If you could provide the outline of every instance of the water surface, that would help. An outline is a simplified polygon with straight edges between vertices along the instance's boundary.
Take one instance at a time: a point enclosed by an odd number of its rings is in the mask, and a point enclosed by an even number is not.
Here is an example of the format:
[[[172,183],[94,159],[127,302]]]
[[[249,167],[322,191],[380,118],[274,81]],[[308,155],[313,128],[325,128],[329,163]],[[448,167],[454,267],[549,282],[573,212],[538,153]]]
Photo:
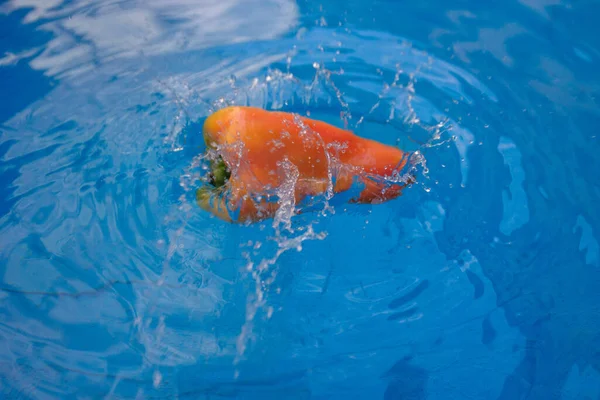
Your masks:
[[[497,2],[455,1],[405,2],[254,0],[49,1],[17,0],[0,4],[0,392],[9,399],[120,398],[191,398],[576,399],[600,399],[599,228],[599,60],[598,3],[532,0]],[[293,232],[278,230],[269,221],[251,226],[229,225],[201,212],[192,199],[198,183],[202,122],[211,112],[234,103],[301,113],[422,154],[417,182],[398,199],[375,207],[332,202],[334,214],[315,213],[292,218]],[[251,274],[262,265],[266,269],[261,276]]]

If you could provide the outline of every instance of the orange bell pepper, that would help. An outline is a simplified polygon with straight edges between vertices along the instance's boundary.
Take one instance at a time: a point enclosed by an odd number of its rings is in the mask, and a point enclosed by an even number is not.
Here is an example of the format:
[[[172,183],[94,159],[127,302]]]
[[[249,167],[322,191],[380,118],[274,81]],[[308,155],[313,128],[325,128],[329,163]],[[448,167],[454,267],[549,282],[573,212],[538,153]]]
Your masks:
[[[349,190],[355,181],[364,185],[359,197],[350,201],[360,203],[377,203],[396,198],[407,184],[411,183],[394,178],[407,162],[406,153],[395,147],[357,136],[351,132],[323,122],[284,112],[268,111],[259,108],[234,106],[219,110],[209,116],[203,126],[204,139],[209,152],[217,153],[218,159],[211,161],[211,174],[213,187],[207,186],[197,189],[196,196],[199,207],[228,222],[254,222],[273,217],[278,208],[285,205],[282,200],[292,201],[298,204],[307,197],[322,194],[331,195]]]

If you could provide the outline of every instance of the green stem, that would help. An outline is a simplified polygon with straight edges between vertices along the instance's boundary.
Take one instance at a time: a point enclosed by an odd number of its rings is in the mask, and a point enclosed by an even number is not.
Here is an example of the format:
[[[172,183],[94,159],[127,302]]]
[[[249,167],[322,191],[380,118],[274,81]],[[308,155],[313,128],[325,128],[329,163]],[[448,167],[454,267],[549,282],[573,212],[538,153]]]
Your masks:
[[[225,163],[221,157],[216,160],[211,162],[210,183],[217,188],[223,186],[227,181],[230,178],[231,174]]]

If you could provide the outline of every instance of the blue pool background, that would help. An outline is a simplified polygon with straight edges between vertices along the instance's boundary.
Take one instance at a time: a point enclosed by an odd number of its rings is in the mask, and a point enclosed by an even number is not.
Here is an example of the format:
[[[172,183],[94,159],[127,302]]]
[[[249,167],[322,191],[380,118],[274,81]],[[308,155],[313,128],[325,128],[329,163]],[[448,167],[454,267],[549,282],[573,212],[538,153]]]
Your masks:
[[[553,0],[487,1],[330,1],[254,0],[47,1],[21,0],[0,3],[0,393],[6,399],[127,398],[348,399],[600,399],[600,224],[599,91],[600,33],[597,25],[600,3]],[[295,233],[276,233],[269,223],[246,227],[228,225],[201,213],[192,201],[202,120],[213,110],[228,104],[245,104],[297,112],[355,130],[358,134],[422,153],[417,183],[396,200],[376,207],[335,204],[335,215],[313,214],[294,218]],[[257,286],[266,299],[252,319],[257,284],[245,267],[273,259],[271,283]],[[310,228],[319,236],[293,242]],[[275,238],[287,248],[278,258]]]

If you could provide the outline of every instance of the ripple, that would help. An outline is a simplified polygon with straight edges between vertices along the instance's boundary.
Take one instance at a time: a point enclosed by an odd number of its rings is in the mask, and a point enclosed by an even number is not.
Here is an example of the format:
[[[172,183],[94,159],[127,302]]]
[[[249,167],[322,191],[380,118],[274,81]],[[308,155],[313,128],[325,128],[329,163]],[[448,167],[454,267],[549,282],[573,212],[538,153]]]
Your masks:
[[[93,69],[104,62],[119,59],[134,59],[140,56],[192,51],[198,49],[216,47],[228,44],[258,41],[276,38],[287,32],[297,24],[298,10],[295,3],[287,0],[278,0],[241,2],[237,0],[192,2],[184,0],[166,2],[162,0],[121,2],[121,4],[108,2],[80,1],[71,3],[55,2],[31,2],[27,0],[17,0],[4,5],[0,12],[9,13],[22,8],[31,8],[23,20],[28,24],[38,24],[41,28],[52,32],[54,37],[42,50],[32,63],[33,68],[46,71],[49,75],[61,77],[93,73]],[[259,8],[260,12],[245,12]]]
[[[598,190],[592,135],[584,124],[596,121],[596,79],[588,79],[599,56],[590,43],[571,36],[554,44],[540,35],[540,19],[556,19],[564,6],[527,1],[509,5],[511,19],[493,25],[489,8],[425,10],[416,2],[400,12],[388,3],[349,2],[339,13],[332,6],[282,1],[163,2],[36,2],[21,0],[0,5],[0,14],[22,16],[21,26],[52,33],[47,42],[2,55],[0,68],[31,68],[52,84],[52,88],[0,126],[0,242],[0,298],[3,302],[0,340],[1,390],[49,399],[73,395],[78,387],[97,397],[256,396],[374,396],[401,392],[403,372],[419,377],[407,392],[433,396],[494,397],[516,390],[510,383],[538,379],[567,380],[549,366],[599,365],[584,349],[597,342],[595,294],[598,258]],[[417,183],[397,200],[377,206],[358,206],[332,200],[328,212],[278,219],[284,225],[231,226],[210,217],[196,208],[192,195],[200,177],[201,125],[208,113],[234,103],[295,112],[355,130],[359,135],[419,152]],[[558,383],[531,393],[559,393]],[[518,43],[533,43],[542,50],[526,52]],[[530,341],[546,343],[537,354]],[[566,348],[574,355],[554,360]],[[379,22],[366,21],[374,8]],[[561,27],[546,27],[560,37]]]

